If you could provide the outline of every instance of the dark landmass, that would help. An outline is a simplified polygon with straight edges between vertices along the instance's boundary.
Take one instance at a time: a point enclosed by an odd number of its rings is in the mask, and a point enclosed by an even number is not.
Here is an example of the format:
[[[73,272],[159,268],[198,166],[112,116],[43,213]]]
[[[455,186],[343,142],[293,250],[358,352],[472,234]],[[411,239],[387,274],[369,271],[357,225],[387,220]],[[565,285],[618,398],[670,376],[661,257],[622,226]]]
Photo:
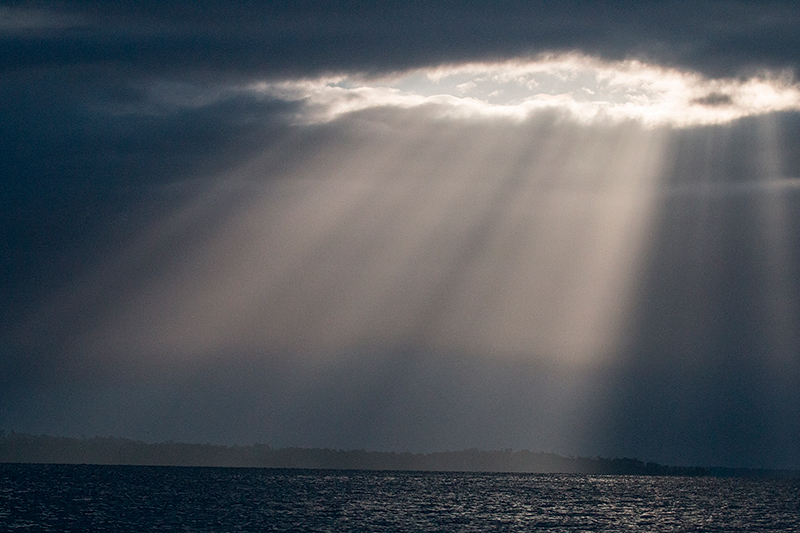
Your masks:
[[[96,437],[85,439],[0,432],[0,462],[13,463],[103,464],[289,468],[437,471],[511,472],[699,476],[707,475],[730,476],[748,476],[799,477],[800,471],[788,471],[664,466],[660,464],[628,458],[603,458],[565,457],[550,453],[505,450],[485,451],[475,449],[428,453],[409,453],[303,448],[273,448],[265,444],[255,444],[251,446],[229,446],[172,442],[150,443],[114,437]]]
[[[743,468],[715,467],[707,468],[709,475],[717,477],[748,477],[785,478],[800,478],[800,470],[784,469]]]

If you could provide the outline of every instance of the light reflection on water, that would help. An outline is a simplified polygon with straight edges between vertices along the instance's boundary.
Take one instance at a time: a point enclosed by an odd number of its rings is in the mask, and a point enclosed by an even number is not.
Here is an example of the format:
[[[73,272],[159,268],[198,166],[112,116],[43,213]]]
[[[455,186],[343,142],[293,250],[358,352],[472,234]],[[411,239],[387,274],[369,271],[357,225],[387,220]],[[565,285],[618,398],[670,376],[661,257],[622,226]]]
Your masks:
[[[715,478],[459,473],[340,471],[221,468],[1,464],[0,469],[0,529],[46,531],[535,531],[800,531],[800,479]]]

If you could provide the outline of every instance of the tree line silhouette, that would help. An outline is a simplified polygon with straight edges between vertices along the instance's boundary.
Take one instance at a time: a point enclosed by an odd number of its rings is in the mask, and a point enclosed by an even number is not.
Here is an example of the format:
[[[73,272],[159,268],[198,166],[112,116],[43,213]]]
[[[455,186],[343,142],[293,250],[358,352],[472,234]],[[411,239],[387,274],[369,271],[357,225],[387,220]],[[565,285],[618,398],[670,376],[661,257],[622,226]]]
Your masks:
[[[628,458],[602,458],[566,457],[555,454],[511,449],[488,451],[474,449],[428,453],[390,452],[309,448],[273,448],[268,445],[230,446],[173,442],[149,443],[116,437],[71,438],[0,431],[0,462],[15,463],[115,464],[150,465],[284,468],[391,470],[516,472],[603,474],[670,475],[709,475],[709,469],[694,467],[675,467]]]

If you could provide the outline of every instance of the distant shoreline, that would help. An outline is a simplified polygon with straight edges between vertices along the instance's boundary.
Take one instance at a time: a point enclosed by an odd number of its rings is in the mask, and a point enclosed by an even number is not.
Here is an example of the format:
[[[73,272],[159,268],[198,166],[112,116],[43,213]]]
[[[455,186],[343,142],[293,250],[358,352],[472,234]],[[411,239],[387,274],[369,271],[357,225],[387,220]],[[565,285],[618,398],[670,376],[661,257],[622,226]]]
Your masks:
[[[629,458],[566,457],[551,453],[507,449],[488,451],[474,449],[427,453],[389,452],[311,448],[273,448],[267,444],[232,446],[170,442],[152,443],[113,437],[75,438],[0,432],[0,463],[26,463],[226,467],[292,468],[303,469],[414,471],[607,474],[629,475],[772,477],[800,477],[798,470],[671,466]]]

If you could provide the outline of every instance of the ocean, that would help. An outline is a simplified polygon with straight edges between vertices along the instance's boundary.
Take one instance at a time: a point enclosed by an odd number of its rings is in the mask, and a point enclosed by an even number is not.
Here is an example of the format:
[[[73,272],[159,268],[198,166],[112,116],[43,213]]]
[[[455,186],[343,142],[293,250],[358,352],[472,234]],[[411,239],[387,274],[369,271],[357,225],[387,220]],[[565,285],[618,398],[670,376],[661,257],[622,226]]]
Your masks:
[[[170,531],[191,532],[276,531],[363,532],[416,531],[446,532],[523,531],[573,532],[580,531],[702,531],[727,532],[800,531],[800,479],[631,476],[330,470],[133,466],[0,464],[0,531],[119,532]]]

